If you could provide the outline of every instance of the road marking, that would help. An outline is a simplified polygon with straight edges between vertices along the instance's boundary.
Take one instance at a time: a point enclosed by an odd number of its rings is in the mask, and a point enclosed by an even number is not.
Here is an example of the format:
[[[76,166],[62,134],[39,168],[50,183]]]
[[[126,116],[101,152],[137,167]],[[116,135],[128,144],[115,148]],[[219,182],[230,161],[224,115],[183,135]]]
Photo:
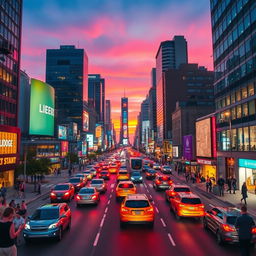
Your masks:
[[[151,184],[148,185],[152,188],[153,188],[153,185]]]
[[[108,200],[107,204],[110,204],[110,200]]]
[[[112,194],[111,193],[110,198],[112,198]]]
[[[176,245],[170,233],[168,233],[168,237],[170,241],[173,246],[177,246]]]
[[[152,204],[155,204],[154,200],[153,202],[152,200]]]
[[[161,217],[160,219],[162,223],[163,227],[166,227],[166,225],[163,219]]]
[[[149,195],[151,199],[152,198],[153,198],[151,194]]]
[[[108,210],[108,207],[106,207],[105,212],[106,214]]]
[[[103,225],[105,220],[105,217],[103,217],[101,221],[100,225],[101,229]]]
[[[98,240],[99,240],[100,232],[98,232],[94,241],[93,247],[94,245],[94,247],[97,246]]]
[[[159,211],[157,207],[155,207],[155,208],[157,212],[158,214],[159,212]]]
[[[146,190],[149,194],[149,190],[147,189]]]
[[[111,193],[113,193],[114,189],[113,190],[112,188]]]
[[[142,184],[146,187],[144,188],[147,188],[147,184],[145,183]]]
[[[211,204],[208,205],[213,208],[215,207]]]
[[[112,185],[111,183],[111,188],[114,188],[114,184],[115,186],[114,182]]]

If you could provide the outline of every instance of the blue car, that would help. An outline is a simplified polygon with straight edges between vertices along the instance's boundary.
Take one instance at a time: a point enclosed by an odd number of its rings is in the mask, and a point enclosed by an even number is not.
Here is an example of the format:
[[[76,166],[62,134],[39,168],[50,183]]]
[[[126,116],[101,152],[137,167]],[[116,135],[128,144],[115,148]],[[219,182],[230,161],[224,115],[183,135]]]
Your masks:
[[[134,172],[131,172],[130,178],[133,183],[141,183],[143,182],[143,178],[142,177],[141,172],[137,171],[132,171]]]
[[[40,238],[55,238],[59,241],[62,239],[63,231],[70,229],[71,225],[71,212],[69,206],[65,203],[60,203],[58,204],[48,204],[36,209],[32,216],[29,217],[27,222],[23,231],[23,235],[25,242],[29,242],[33,239]]]

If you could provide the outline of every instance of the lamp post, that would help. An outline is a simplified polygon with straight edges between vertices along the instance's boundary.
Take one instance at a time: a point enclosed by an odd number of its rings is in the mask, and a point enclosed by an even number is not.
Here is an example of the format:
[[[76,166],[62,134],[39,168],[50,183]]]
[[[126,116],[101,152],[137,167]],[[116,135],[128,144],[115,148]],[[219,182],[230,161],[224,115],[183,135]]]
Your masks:
[[[232,112],[228,111],[224,113],[225,117],[227,117],[229,121],[229,131],[230,135],[229,133],[230,145],[229,149],[230,151],[230,160],[232,160],[232,137],[231,133],[232,129],[231,117],[231,113]],[[232,176],[234,175],[234,171],[232,168]],[[230,177],[230,172],[229,175]]]

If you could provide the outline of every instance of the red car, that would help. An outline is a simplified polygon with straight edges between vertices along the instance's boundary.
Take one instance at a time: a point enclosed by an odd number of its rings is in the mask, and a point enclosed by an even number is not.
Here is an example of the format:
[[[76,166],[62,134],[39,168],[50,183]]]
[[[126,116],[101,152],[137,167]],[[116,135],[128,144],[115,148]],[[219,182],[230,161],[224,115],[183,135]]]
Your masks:
[[[109,180],[110,178],[110,174],[108,170],[102,170],[98,175],[98,177],[104,179],[105,180]]]
[[[51,203],[58,202],[64,202],[68,201],[70,202],[74,196],[75,190],[74,186],[70,183],[59,183],[53,188],[50,194],[50,199]]]
[[[153,188],[154,186],[155,190],[159,190],[161,189],[166,190],[164,189],[169,189],[169,188],[173,183],[173,182],[169,176],[157,175],[153,183]]]
[[[176,193],[191,193],[190,187],[186,185],[177,184],[173,184],[169,187],[171,188],[165,191],[166,202],[167,201],[169,202],[171,198],[172,198],[178,194]]]

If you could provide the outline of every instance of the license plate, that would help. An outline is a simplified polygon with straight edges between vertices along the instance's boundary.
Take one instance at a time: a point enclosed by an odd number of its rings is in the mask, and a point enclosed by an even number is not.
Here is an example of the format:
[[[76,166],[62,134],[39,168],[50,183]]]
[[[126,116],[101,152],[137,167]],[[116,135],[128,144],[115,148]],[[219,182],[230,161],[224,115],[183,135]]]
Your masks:
[[[61,197],[57,197],[57,199],[61,199]]]
[[[164,185],[167,185],[167,182],[163,182]]]
[[[194,210],[196,208],[194,207],[189,207],[190,210]]]
[[[135,215],[141,215],[142,211],[134,211]]]
[[[84,196],[83,199],[89,199],[89,196]]]

